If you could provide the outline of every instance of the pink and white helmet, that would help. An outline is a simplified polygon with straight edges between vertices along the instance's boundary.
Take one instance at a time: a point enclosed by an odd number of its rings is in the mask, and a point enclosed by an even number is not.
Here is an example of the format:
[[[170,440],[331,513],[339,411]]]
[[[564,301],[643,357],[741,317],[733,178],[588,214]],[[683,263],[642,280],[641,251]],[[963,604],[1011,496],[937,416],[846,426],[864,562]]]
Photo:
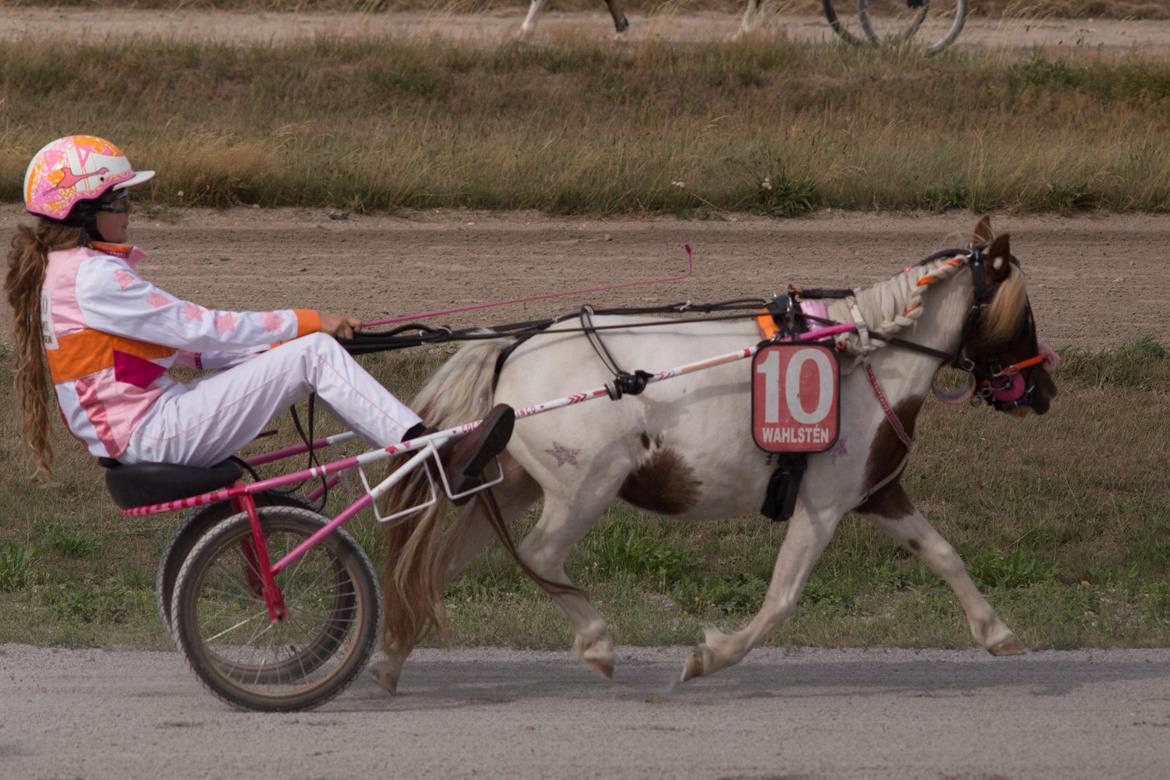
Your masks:
[[[54,140],[45,146],[34,156],[27,169],[24,184],[25,205],[28,212],[60,221],[66,219],[77,203],[97,199],[110,189],[122,189],[145,182],[154,176],[154,171],[134,171],[124,153],[116,145],[98,137],[83,135],[73,135]]]

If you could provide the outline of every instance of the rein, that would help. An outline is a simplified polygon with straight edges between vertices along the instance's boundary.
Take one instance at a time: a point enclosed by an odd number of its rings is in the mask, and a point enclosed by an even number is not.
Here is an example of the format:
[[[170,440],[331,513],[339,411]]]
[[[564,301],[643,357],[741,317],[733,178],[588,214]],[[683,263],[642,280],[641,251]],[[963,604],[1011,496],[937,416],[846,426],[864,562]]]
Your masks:
[[[680,324],[757,318],[778,309],[798,310],[795,300],[838,299],[856,295],[855,289],[791,288],[787,294],[771,299],[743,298],[705,304],[688,301],[661,306],[598,309],[585,306],[575,314],[582,324],[578,327],[555,327],[574,315],[569,315],[483,327],[470,327],[456,330],[411,322],[388,331],[375,333],[360,331],[351,339],[338,340],[348,352],[357,355],[444,343],[513,338],[513,342],[501,357],[505,358],[525,340],[540,335],[584,333],[615,379],[609,386],[611,398],[640,393],[646,384],[639,371],[631,373],[620,369],[600,340],[598,332],[672,326]],[[915,265],[920,266],[949,257],[952,264],[966,263],[971,270],[975,296],[955,351],[948,352],[866,328],[865,336],[899,348],[934,357],[970,375],[977,397],[965,392],[956,398],[974,397],[1005,412],[1028,403],[1033,387],[1029,386],[1019,397],[1007,401],[996,396],[1011,392],[1019,372],[1044,362],[1046,358],[1037,345],[1035,356],[1002,367],[997,355],[990,351],[986,365],[979,365],[963,354],[966,343],[1000,285],[986,285],[984,270],[984,244],[975,244],[964,250],[951,249],[935,252]],[[367,324],[374,325],[505,305],[573,294],[672,281],[690,276],[691,268],[684,275],[663,280],[653,280],[549,294],[390,319]],[[616,325],[593,325],[593,315],[622,315],[689,314],[715,315]],[[802,312],[804,320],[824,326],[841,325],[837,321]],[[938,279],[931,273],[918,280],[918,286],[929,285]],[[956,402],[937,387],[934,392],[944,401]],[[860,332],[862,325],[854,322],[850,329]],[[504,361],[499,360],[496,367],[497,376]],[[1018,261],[1013,256],[1009,261],[1018,267]],[[690,245],[684,247],[691,259]],[[1025,316],[1031,321],[1030,307]]]

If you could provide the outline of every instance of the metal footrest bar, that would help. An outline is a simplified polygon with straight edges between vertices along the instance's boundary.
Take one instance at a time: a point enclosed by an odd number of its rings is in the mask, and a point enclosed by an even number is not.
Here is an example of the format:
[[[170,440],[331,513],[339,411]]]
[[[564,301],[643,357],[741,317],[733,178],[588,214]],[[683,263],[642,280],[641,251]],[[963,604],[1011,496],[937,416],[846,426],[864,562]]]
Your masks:
[[[425,463],[428,458],[433,458],[438,462],[437,450],[432,442],[428,442],[425,446],[383,480],[372,488],[365,472],[363,463],[359,462],[356,469],[365,491],[371,498],[370,504],[375,520],[380,523],[387,523],[424,510],[434,505],[438,499],[433,480],[428,469],[423,470],[428,483],[429,497],[424,502],[389,515],[382,515],[378,508],[378,499],[395,484],[404,479],[413,471]]]

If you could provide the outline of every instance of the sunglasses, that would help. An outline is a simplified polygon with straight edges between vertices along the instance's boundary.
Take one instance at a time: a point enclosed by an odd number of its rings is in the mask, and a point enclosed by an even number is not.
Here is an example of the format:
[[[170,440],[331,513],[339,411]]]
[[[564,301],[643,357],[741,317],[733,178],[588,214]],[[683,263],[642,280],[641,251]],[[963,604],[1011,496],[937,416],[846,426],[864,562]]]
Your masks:
[[[98,204],[97,210],[113,213],[124,214],[129,212],[131,208],[128,190],[124,189],[118,191],[112,199]]]

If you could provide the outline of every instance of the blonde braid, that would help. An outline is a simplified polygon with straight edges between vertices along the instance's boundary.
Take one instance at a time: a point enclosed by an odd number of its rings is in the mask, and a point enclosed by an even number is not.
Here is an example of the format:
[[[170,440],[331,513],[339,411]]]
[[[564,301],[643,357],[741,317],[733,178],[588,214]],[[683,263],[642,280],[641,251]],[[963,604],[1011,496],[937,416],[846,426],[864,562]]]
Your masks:
[[[12,311],[12,330],[15,346],[14,385],[24,413],[22,432],[23,441],[32,453],[38,473],[45,478],[51,478],[52,451],[49,407],[52,387],[49,378],[44,354],[41,320],[41,294],[50,251],[77,247],[80,241],[79,229],[43,219],[34,228],[21,224],[12,240],[4,288]]]

